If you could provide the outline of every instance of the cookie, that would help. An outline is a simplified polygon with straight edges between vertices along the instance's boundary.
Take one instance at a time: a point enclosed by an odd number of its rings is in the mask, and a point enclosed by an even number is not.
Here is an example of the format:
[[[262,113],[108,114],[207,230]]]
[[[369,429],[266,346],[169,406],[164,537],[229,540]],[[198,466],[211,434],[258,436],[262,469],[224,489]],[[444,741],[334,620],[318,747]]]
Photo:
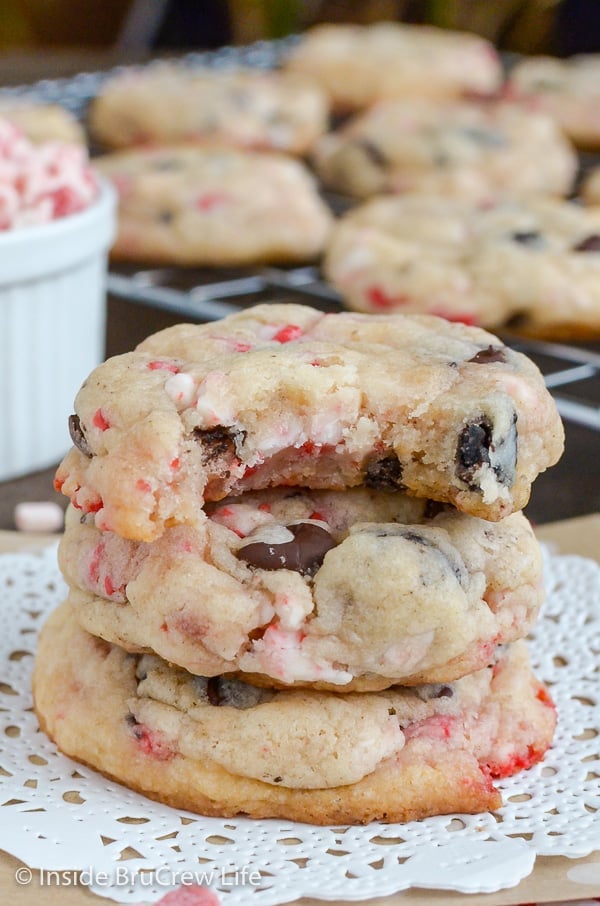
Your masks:
[[[193,673],[206,676],[227,673],[256,674],[262,684],[308,685],[344,692],[382,689],[396,683],[446,682],[486,666],[496,645],[524,637],[533,626],[542,598],[541,552],[528,521],[518,512],[495,524],[448,509],[438,513],[427,501],[392,492],[357,489],[336,492],[283,488],[241,495],[207,507],[207,518],[193,526],[168,527],[160,539],[152,543],[126,541],[113,533],[100,531],[71,508],[58,556],[81,625],[91,633],[133,651],[150,650]]]
[[[106,148],[185,143],[200,144],[219,144],[236,147],[283,151],[292,154],[304,155],[319,135],[327,129],[329,105],[325,94],[315,83],[298,75],[255,69],[213,69],[162,63],[144,68],[127,70],[107,80],[89,109],[90,130]]]
[[[97,169],[114,184],[119,196],[117,235],[111,254],[116,259],[139,262],[207,266],[247,265],[262,262],[298,262],[311,260],[321,252],[332,224],[332,215],[318,194],[313,178],[301,162],[281,155],[222,149],[174,148],[126,151],[94,159]]]
[[[590,169],[586,175],[581,188],[581,195],[584,202],[589,205],[596,205],[600,206],[600,165]]]
[[[325,273],[351,309],[368,312],[428,313],[493,329],[507,326],[518,332],[551,339],[579,339],[600,337],[600,207],[588,210],[572,202],[550,199],[517,200],[483,207],[453,199],[418,195],[375,198],[349,212],[339,221],[332,234],[324,265]]]
[[[563,428],[553,400],[537,367],[527,357],[510,349],[486,331],[430,316],[326,314],[305,306],[263,303],[214,323],[176,325],[147,338],[134,351],[108,360],[91,373],[78,394],[70,427],[75,446],[60,464],[54,483],[83,514],[94,512],[97,526],[133,540],[155,541],[168,525],[196,522],[204,502],[283,484],[336,490],[361,485],[378,489],[406,490],[411,495],[453,503],[458,509],[494,521],[524,507],[536,475],[559,459],[563,446]]]
[[[590,54],[561,59],[545,56],[537,56],[521,60],[511,69],[505,92],[508,97],[531,109],[544,112],[551,116],[578,147],[589,149],[600,149],[600,54]]]
[[[382,99],[455,97],[467,93],[492,94],[502,82],[502,68],[498,54],[488,41],[476,35],[431,27],[410,25],[391,22],[380,22],[372,25],[325,24],[307,30],[289,54],[284,64],[287,69],[314,78],[327,93],[337,110],[354,110],[366,107]]]
[[[414,192],[454,197],[486,204],[503,197],[542,195],[565,196],[571,189],[577,169],[576,153],[553,120],[544,114],[527,111],[507,103],[446,102],[402,100],[382,102],[318,140],[313,152],[314,166],[326,187],[351,196],[366,197],[381,193],[400,194]]]
[[[133,655],[83,632],[67,603],[54,612],[40,636],[34,675],[34,702],[41,727],[66,754],[147,795],[175,807],[212,816],[248,815],[255,818],[275,817],[317,824],[364,823],[374,820],[403,821],[452,812],[475,813],[499,807],[502,800],[491,779],[512,774],[539,761],[552,740],[556,714],[547,690],[530,672],[524,643],[517,643],[489,667],[449,685],[430,685],[343,696],[322,692],[259,689],[236,680],[195,677],[151,655]]]
[[[85,145],[87,140],[84,128],[75,117],[65,108],[57,104],[40,104],[21,99],[3,98],[0,102],[0,116],[8,120],[21,130],[28,140],[36,144],[49,141],[56,141],[81,145]]]

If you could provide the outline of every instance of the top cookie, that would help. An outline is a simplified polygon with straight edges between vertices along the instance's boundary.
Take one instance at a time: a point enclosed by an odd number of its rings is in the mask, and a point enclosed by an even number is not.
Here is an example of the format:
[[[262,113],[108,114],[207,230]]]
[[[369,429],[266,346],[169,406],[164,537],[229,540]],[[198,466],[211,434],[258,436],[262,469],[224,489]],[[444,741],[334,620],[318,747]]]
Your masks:
[[[96,512],[96,525],[134,540],[155,540],[167,525],[197,521],[204,501],[279,484],[336,489],[364,484],[371,487],[407,489],[409,494],[450,502],[462,510],[494,521],[525,506],[536,474],[556,462],[562,452],[563,431],[556,407],[535,364],[485,331],[430,316],[325,314],[305,306],[262,304],[213,324],[180,324],[148,338],[133,352],[112,358],[91,373],[78,395],[70,429],[76,446],[59,466],[55,483],[83,513]]]
[[[519,62],[511,71],[507,86],[508,96],[529,105],[533,109],[543,111],[551,115],[565,132],[581,148],[600,149],[600,53],[561,59],[545,56],[533,57]]]
[[[546,195],[563,196],[570,192],[577,169],[576,153],[551,117],[521,109],[518,105],[497,102],[431,101],[413,99],[382,102],[364,113],[353,118],[336,131],[324,135],[316,143],[313,156],[317,172],[327,187],[356,197],[366,197],[379,193],[430,193],[489,203],[503,197]]]
[[[165,63],[142,69],[125,71],[105,83],[90,109],[90,126],[94,135],[108,148],[123,148],[137,145],[186,143],[213,144],[263,150],[278,150],[293,154],[304,154],[327,127],[329,105],[325,95],[317,85],[298,75],[248,69],[235,70],[195,69]]]
[[[418,26],[389,22],[381,22],[370,26],[324,24],[308,30],[286,60],[287,69],[312,76],[325,89],[337,109],[360,109],[382,99],[410,97],[454,97],[466,93],[489,94],[494,92],[502,81],[502,70],[498,55],[490,43],[477,35],[423,26]]]

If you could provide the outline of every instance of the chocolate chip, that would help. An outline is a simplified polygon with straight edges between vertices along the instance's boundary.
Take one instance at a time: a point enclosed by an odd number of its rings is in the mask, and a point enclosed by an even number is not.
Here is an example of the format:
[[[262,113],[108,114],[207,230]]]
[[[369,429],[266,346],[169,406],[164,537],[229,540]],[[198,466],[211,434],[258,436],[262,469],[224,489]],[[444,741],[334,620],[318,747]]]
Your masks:
[[[193,433],[194,439],[202,444],[202,461],[204,465],[214,462],[223,456],[232,457],[236,455],[236,440],[241,443],[247,434],[242,431],[235,431],[222,426],[219,426],[212,429],[206,429],[194,428]]]
[[[398,459],[395,455],[388,455],[377,460],[373,460],[367,464],[364,482],[365,486],[376,490],[380,489],[395,490],[401,489],[404,487],[402,483],[402,467]]]
[[[475,143],[484,147],[493,148],[498,148],[506,146],[506,137],[499,132],[478,127],[467,127],[462,130],[463,135]]]
[[[312,575],[319,569],[327,552],[336,545],[330,532],[318,525],[308,522],[299,522],[285,527],[293,537],[281,543],[273,543],[266,541],[251,541],[238,549],[237,556],[251,566],[267,570],[289,569],[305,575]]]
[[[592,234],[585,238],[573,247],[573,251],[580,252],[600,252],[600,235],[596,234]]]
[[[82,428],[79,417],[75,414],[69,416],[68,422],[69,432],[73,443],[83,454],[89,458],[92,458],[93,454],[90,448]]]
[[[159,213],[157,218],[158,222],[164,225],[169,225],[174,221],[175,215],[173,211],[164,210]]]
[[[516,242],[522,245],[533,248],[543,248],[547,246],[546,240],[540,232],[536,231],[518,231],[511,234],[511,239]]]
[[[366,156],[370,164],[383,169],[388,163],[387,159],[378,145],[376,145],[373,141],[366,139],[359,139],[354,142]]]
[[[224,701],[221,690],[222,679],[218,677],[212,677],[207,680],[206,689],[206,693],[209,703],[214,706],[220,706]]]
[[[457,476],[473,489],[477,486],[473,484],[474,474],[481,466],[490,462],[489,450],[492,439],[492,424],[483,416],[479,421],[469,424],[460,432],[456,455],[457,471]]]
[[[489,345],[488,347],[479,351],[471,358],[467,360],[469,363],[484,364],[495,362],[506,362],[506,352],[504,346],[499,346]]]
[[[131,726],[135,726],[139,723],[133,713],[130,712],[126,715],[125,719],[126,723]]]
[[[468,485],[471,490],[480,489],[475,480],[475,473],[486,463],[491,469],[499,483],[510,488],[515,480],[517,457],[517,415],[513,412],[504,434],[498,431],[494,435],[494,429],[490,420],[485,415],[464,427],[459,436],[456,455],[456,472],[458,477]]]

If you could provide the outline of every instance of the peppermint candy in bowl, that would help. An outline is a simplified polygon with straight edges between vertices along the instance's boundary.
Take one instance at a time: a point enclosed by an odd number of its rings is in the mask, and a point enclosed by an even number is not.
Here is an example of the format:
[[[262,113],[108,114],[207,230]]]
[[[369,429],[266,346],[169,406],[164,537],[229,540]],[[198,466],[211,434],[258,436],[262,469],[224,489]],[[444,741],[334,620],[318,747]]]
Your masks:
[[[0,117],[0,424],[0,481],[53,465],[71,445],[64,424],[72,405],[73,394],[87,373],[104,358],[105,310],[105,283],[108,250],[114,235],[115,199],[113,190],[99,179],[91,166],[84,146],[50,141],[33,146],[17,126]]]

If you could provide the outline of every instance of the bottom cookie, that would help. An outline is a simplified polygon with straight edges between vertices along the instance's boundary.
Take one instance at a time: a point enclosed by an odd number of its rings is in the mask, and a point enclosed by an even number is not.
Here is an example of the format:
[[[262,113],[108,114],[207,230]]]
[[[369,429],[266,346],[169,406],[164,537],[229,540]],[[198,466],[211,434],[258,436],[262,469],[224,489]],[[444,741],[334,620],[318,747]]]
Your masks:
[[[134,656],[81,630],[69,604],[63,604],[49,619],[40,636],[34,675],[34,706],[42,727],[63,752],[144,794],[175,807],[211,816],[275,817],[317,824],[364,823],[374,820],[397,822],[456,812],[475,813],[499,807],[502,799],[491,778],[508,776],[539,761],[552,741],[556,712],[546,689],[531,673],[523,641],[502,649],[491,666],[447,685],[398,686],[384,692],[347,694],[258,688],[233,679],[196,677],[149,654]]]

